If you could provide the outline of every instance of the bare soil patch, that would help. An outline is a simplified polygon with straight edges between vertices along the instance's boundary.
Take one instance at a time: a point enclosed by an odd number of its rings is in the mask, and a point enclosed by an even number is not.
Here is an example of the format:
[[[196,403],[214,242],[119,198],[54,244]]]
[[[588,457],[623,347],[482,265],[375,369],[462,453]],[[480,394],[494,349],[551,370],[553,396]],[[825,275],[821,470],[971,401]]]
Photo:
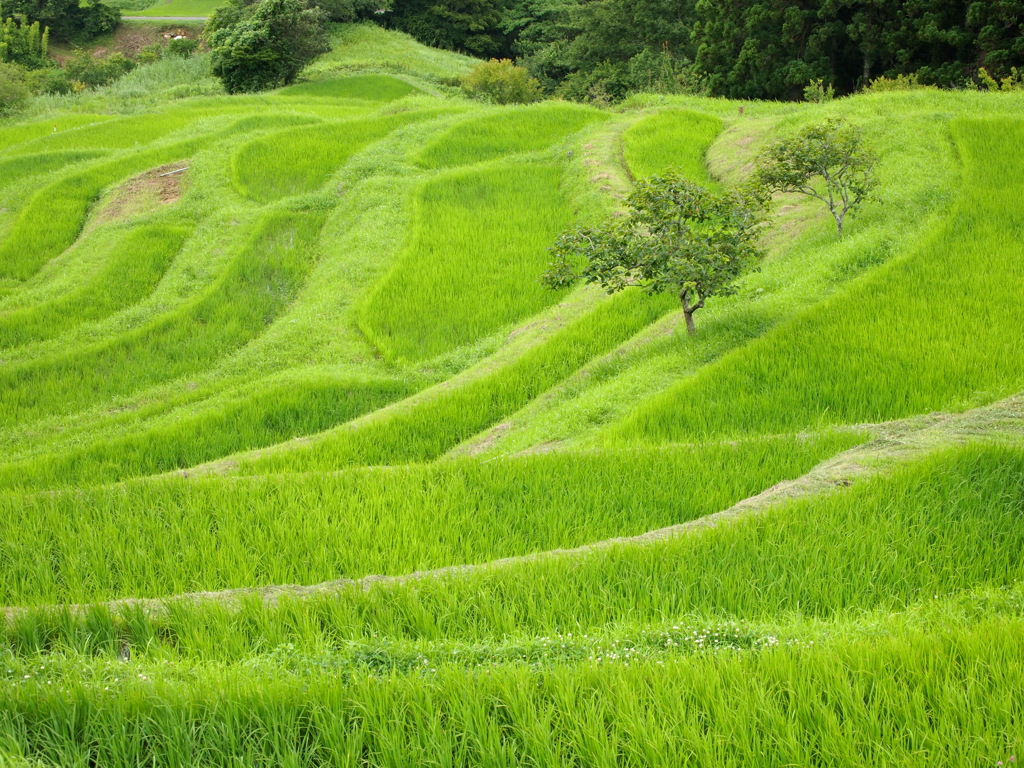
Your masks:
[[[184,182],[187,176],[189,161],[184,160],[151,169],[126,181],[111,194],[96,218],[96,223],[130,218],[176,202],[180,199]]]

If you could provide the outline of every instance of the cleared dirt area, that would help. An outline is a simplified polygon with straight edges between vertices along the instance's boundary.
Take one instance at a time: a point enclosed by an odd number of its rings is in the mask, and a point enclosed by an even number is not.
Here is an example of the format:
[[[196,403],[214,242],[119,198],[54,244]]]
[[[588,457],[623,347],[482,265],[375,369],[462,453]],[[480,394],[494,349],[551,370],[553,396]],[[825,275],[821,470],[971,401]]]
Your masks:
[[[176,202],[180,199],[184,183],[188,173],[189,160],[183,160],[154,168],[127,181],[112,192],[96,218],[97,222],[127,219]]]

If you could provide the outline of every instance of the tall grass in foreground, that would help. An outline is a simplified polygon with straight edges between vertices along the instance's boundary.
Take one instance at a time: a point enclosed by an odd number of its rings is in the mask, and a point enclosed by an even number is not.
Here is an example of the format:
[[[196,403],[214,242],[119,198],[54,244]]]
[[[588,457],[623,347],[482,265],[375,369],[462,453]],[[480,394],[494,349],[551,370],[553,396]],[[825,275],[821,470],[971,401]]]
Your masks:
[[[937,454],[895,473],[835,493],[786,503],[740,521],[643,546],[624,545],[577,557],[528,562],[437,578],[337,590],[269,607],[258,599],[237,608],[179,603],[164,617],[132,612],[116,617],[100,608],[83,620],[60,612],[28,613],[12,623],[7,640],[18,649],[94,648],[95,637],[107,637],[114,650],[121,642],[141,648],[167,646],[184,655],[215,659],[242,659],[261,648],[290,643],[312,648],[368,638],[420,641],[454,640],[470,642],[588,632],[597,628],[631,622],[652,623],[681,619],[779,622],[783,616],[823,620],[870,611],[885,613],[984,586],[1003,589],[1024,578],[1024,530],[1019,524],[1024,504],[1024,451],[1018,448],[968,447]],[[8,594],[29,594],[38,582],[32,572],[47,568],[26,556],[24,578],[8,578]],[[610,486],[628,488],[640,499],[649,486],[625,477],[609,480]],[[597,500],[603,488],[590,485],[581,498]],[[34,547],[38,558],[50,557],[44,540]],[[102,552],[95,553],[96,573],[102,573]]]
[[[397,464],[432,460],[522,407],[597,355],[604,354],[630,338],[674,306],[673,300],[627,292],[601,303],[591,312],[537,345],[513,362],[455,386],[436,387],[406,404],[399,403],[392,409],[317,438],[307,446],[275,452],[259,458],[240,458],[237,470],[244,475],[283,471],[321,471],[354,465]]]
[[[437,111],[410,111],[382,117],[295,128],[256,139],[242,146],[231,158],[232,180],[239,193],[259,202],[268,202],[318,189],[352,155],[372,142],[380,139],[401,126],[438,115]]]
[[[0,425],[10,425],[48,414],[65,413],[202,369],[254,338],[293,300],[313,260],[313,246],[324,217],[321,213],[274,212],[266,215],[254,235],[245,243],[223,276],[196,299],[140,328],[105,342],[0,370]]]
[[[61,488],[102,484],[139,476],[163,473],[204,463],[236,452],[260,448],[328,429],[412,394],[416,388],[415,382],[391,380],[363,380],[330,376],[296,381],[267,387],[248,397],[235,399],[194,415],[180,415],[135,433],[92,442],[84,447],[73,447],[14,463],[0,464],[0,488]]]
[[[427,181],[416,199],[414,229],[410,245],[390,273],[375,287],[360,307],[359,326],[388,359],[405,362],[429,359],[490,334],[501,327],[511,325],[557,301],[561,294],[545,288],[538,279],[550,259],[546,249],[570,220],[570,206],[559,188],[560,172],[556,166],[532,165],[455,172]]]
[[[624,159],[631,174],[637,178],[642,178],[674,168],[680,170],[688,178],[701,185],[712,186],[716,184],[711,178],[706,167],[704,153],[722,130],[722,122],[719,118],[703,113],[679,110],[669,110],[653,114],[642,119],[625,131],[622,138]]]
[[[723,652],[659,661],[607,664],[580,663],[536,669],[526,665],[501,666],[473,673],[443,669],[405,676],[342,676],[327,668],[310,675],[269,673],[256,669],[152,672],[121,682],[89,676],[51,680],[9,681],[0,688],[0,743],[9,751],[63,765],[152,766],[410,766],[415,765],[646,768],[651,767],[785,765],[847,766],[994,765],[1018,753],[1024,734],[1020,719],[1019,682],[1024,674],[1024,623],[1018,620],[922,634],[847,640],[749,653]]]
[[[378,102],[393,101],[413,93],[422,93],[419,89],[401,79],[385,75],[363,74],[302,83],[277,90],[276,95],[292,98],[296,97],[340,99],[357,99]]]
[[[240,614],[184,604],[162,619],[128,611],[117,623],[99,611],[83,622],[28,615],[7,631],[22,655],[56,642],[55,650],[104,638],[113,655],[127,645],[153,657],[149,665],[116,669],[82,659],[75,670],[27,655],[0,686],[9,741],[33,755],[82,754],[106,764],[137,760],[245,758],[386,765],[444,754],[456,765],[478,765],[499,754],[514,763],[640,765],[743,765],[770,757],[796,764],[919,764],[923,755],[943,764],[1004,760],[1021,745],[1019,686],[1024,656],[1020,618],[979,619],[920,631],[893,631],[883,622],[862,639],[834,635],[822,643],[633,658],[628,654],[601,661],[567,655],[551,663],[522,660],[472,668],[450,662],[393,668],[387,638],[504,638],[512,646],[526,634],[553,636],[618,622],[698,616],[772,619],[782,613],[825,618],[872,608],[880,616],[983,584],[1008,586],[1022,576],[1024,537],[1018,522],[1024,505],[1024,450],[970,447],[941,454],[889,476],[826,497],[797,502],[744,522],[644,548],[626,547],[576,560],[529,564],[443,579],[351,590],[277,608],[248,606]],[[316,650],[367,637],[360,669],[338,669]],[[300,644],[297,666],[284,642]],[[275,658],[253,658],[276,646],[283,652]]]
[[[0,496],[0,540],[6,542],[0,568],[0,604],[75,602],[277,583],[308,583],[375,573],[396,574],[580,544],[613,536],[636,534],[716,512],[781,480],[800,475],[821,460],[859,440],[848,433],[804,440],[789,438],[730,445],[601,454],[556,454],[483,464],[469,460],[426,465],[259,479],[164,479],[90,491]]]
[[[1024,388],[1024,302],[1020,302],[1020,286],[1024,284],[1024,244],[1018,234],[1024,225],[1024,155],[1015,150],[1024,140],[1024,120],[954,120],[953,132],[967,166],[961,198],[936,232],[911,254],[875,271],[819,305],[651,400],[615,429],[617,435],[632,439],[678,441],[697,437],[793,431],[816,425],[883,421],[941,409],[957,409],[993,400]]]
[[[8,347],[59,335],[83,323],[101,319],[135,303],[154,288],[192,231],[188,227],[161,225],[147,225],[129,231],[114,246],[106,261],[106,267],[91,280],[77,288],[47,302],[9,312],[0,312],[0,347]]]
[[[424,167],[443,168],[477,163],[509,155],[539,150],[549,147],[593,122],[607,119],[607,115],[595,109],[558,102],[548,102],[530,106],[510,107],[458,123],[421,149],[414,158]]]

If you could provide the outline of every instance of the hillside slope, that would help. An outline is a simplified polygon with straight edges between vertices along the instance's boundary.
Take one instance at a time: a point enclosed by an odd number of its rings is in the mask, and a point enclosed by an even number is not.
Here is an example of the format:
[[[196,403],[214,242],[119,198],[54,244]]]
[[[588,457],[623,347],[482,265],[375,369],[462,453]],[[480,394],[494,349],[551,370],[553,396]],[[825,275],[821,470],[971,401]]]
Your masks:
[[[6,608],[0,655],[0,765],[917,765],[996,765],[1024,745],[1018,688],[1024,659],[1021,518],[1024,509],[1024,304],[1023,95],[925,91],[858,96],[815,106],[640,96],[615,111],[556,102],[501,109],[466,100],[445,84],[473,63],[373,26],[339,27],[334,49],[297,85],[259,96],[219,96],[197,62],[151,65],[105,91],[39,103],[31,120],[0,125],[0,601]],[[838,241],[826,211],[801,198],[782,199],[765,238],[768,258],[733,297],[710,301],[689,338],[673,298],[541,288],[547,245],[571,222],[595,222],[619,208],[633,180],[673,167],[709,186],[741,182],[761,145],[828,116],[855,122],[881,156],[879,193]]]

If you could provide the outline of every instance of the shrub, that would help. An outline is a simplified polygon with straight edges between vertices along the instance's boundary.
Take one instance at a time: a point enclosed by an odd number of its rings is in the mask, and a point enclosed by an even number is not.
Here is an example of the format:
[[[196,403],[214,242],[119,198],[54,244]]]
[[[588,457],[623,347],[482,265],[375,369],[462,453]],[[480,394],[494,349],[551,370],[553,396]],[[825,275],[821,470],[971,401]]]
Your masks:
[[[154,63],[162,58],[163,54],[163,47],[158,42],[141,48],[135,58],[136,62],[141,65]]]
[[[475,66],[461,81],[461,87],[468,95],[498,104],[521,104],[539,101],[543,97],[540,83],[530,75],[526,68],[514,65],[512,61],[507,59],[492,59]]]
[[[804,89],[804,95],[805,101],[815,103],[822,103],[832,101],[835,96],[835,90],[832,84],[825,85],[824,81],[820,78],[811,80]]]
[[[110,84],[129,72],[135,67],[135,63],[120,53],[114,53],[105,58],[97,58],[91,55],[87,51],[79,50],[66,65],[66,72],[69,79],[86,87],[94,88]]]
[[[181,58],[190,58],[198,48],[199,40],[182,36],[178,36],[169,41],[164,52],[167,56],[173,56]]]
[[[983,67],[979,69],[978,77],[981,83],[982,87],[989,91],[994,92],[1003,91],[1001,92],[1024,91],[1024,76],[1020,73],[1016,67],[1011,68],[1009,76],[997,80],[990,75],[986,68]]]
[[[72,92],[72,81],[64,70],[54,65],[46,67],[30,70],[24,73],[27,86],[33,94],[41,94],[62,95]]]
[[[24,109],[31,94],[23,70],[16,65],[0,62],[0,118],[12,115]]]
[[[918,74],[914,73],[907,75],[900,74],[893,78],[881,76],[870,81],[864,89],[865,93],[899,92],[923,89],[931,89],[936,90],[936,86],[925,85],[920,83]]]

